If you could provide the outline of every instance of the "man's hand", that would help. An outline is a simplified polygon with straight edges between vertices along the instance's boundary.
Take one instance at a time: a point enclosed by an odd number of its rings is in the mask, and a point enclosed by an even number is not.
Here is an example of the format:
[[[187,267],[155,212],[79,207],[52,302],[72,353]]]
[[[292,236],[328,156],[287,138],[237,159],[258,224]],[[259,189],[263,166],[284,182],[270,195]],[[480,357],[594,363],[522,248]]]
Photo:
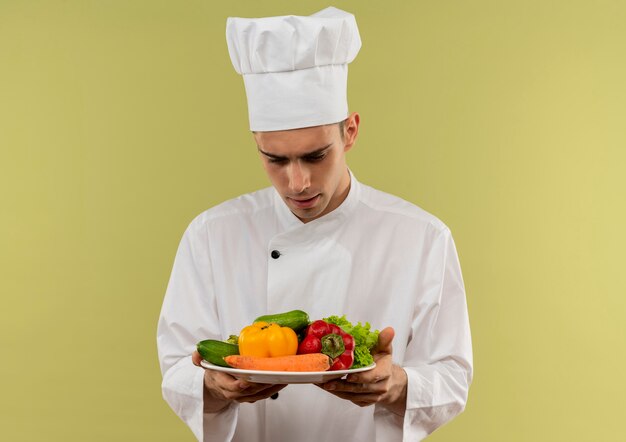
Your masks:
[[[205,369],[204,378],[204,411],[207,413],[217,412],[224,409],[233,401],[241,403],[246,402],[253,403],[259,400],[266,399],[275,394],[287,385],[279,385],[252,383],[240,380],[226,373]],[[198,352],[194,351],[192,355],[192,360],[195,365],[200,366],[200,362],[202,358]]]
[[[403,416],[406,408],[407,380],[406,372],[400,367],[392,363],[392,342],[394,335],[394,328],[388,327],[380,332],[378,344],[372,355],[377,366],[370,371],[349,375],[346,380],[334,380],[318,386],[343,399],[348,400],[362,407],[377,403],[381,404],[396,414]]]

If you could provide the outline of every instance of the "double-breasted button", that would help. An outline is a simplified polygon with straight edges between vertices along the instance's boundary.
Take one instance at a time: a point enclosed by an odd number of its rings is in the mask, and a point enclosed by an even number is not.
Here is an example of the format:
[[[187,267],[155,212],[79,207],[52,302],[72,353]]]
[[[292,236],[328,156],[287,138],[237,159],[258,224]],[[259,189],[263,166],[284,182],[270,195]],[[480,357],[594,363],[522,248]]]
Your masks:
[[[271,250],[271,257],[274,259],[278,259],[280,257],[281,253],[277,250],[273,250],[272,252]]]
[[[271,398],[272,399],[274,400],[278,398],[279,397],[279,393],[277,392],[270,396]]]

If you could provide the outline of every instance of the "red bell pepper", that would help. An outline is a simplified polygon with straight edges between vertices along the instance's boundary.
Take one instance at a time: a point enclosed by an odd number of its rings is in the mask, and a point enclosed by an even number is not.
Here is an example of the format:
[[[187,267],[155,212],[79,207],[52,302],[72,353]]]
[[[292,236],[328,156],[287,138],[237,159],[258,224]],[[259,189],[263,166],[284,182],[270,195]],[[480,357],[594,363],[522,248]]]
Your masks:
[[[354,359],[354,339],[351,335],[344,332],[341,328],[334,324],[329,324],[322,320],[317,320],[310,324],[307,329],[305,337],[300,344],[298,350],[298,354],[317,353],[321,352],[332,358],[332,364],[329,370],[339,370],[348,369],[353,365]]]

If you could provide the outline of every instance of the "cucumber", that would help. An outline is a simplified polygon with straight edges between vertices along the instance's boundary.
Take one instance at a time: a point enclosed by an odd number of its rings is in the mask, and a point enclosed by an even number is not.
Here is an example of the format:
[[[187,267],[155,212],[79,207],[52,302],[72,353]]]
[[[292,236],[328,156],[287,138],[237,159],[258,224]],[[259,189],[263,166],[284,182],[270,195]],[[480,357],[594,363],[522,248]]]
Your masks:
[[[197,349],[202,358],[218,366],[229,367],[224,360],[224,357],[232,355],[239,355],[239,349],[238,345],[216,340],[209,340],[211,339],[202,341],[197,344]]]
[[[301,310],[293,310],[288,312],[261,316],[255,319],[254,322],[262,322],[275,323],[283,327],[287,327],[292,328],[294,331],[298,332],[308,326],[310,322],[308,314]]]

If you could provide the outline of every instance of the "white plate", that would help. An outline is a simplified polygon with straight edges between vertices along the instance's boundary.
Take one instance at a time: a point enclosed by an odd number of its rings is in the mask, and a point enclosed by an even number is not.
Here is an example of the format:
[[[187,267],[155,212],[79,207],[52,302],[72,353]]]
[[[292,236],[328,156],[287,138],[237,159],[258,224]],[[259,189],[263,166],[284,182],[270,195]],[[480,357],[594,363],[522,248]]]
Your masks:
[[[265,371],[238,369],[218,366],[204,360],[200,364],[205,368],[230,374],[234,377],[255,383],[274,384],[293,384],[316,383],[323,383],[335,379],[340,378],[348,374],[369,371],[377,365],[374,363],[368,366],[355,369],[317,372],[296,372],[274,371]]]

